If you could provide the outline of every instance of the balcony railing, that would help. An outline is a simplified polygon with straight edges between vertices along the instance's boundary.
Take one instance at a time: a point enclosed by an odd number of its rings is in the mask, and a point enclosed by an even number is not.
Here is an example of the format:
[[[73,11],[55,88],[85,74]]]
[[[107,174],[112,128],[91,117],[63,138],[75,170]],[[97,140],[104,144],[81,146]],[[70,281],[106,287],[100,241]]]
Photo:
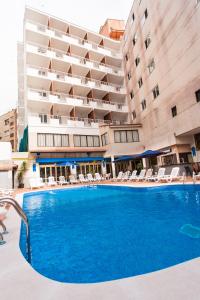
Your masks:
[[[64,93],[60,93],[56,92],[43,90],[33,89],[29,89],[28,92],[28,99],[32,100],[36,100],[53,102],[57,102],[62,104],[66,104],[74,106],[89,106],[96,109],[100,108],[101,109],[118,111],[127,113],[128,111],[127,105],[124,104],[126,103],[112,102],[108,101],[99,99],[83,97],[84,96],[72,95]]]
[[[118,75],[123,76],[122,68],[107,64],[105,64],[100,62],[85,58],[84,57],[73,54],[61,50],[55,49],[57,48],[43,46],[36,43],[28,42],[27,45],[29,45],[35,48],[37,53],[44,54],[48,54],[48,51],[50,51],[53,53],[54,53],[55,58],[63,59],[67,58],[73,60],[74,59],[78,60],[75,62],[89,67],[90,68],[92,63],[92,67],[98,70],[103,71],[109,72],[113,74],[117,74]]]
[[[55,28],[38,23],[31,20],[26,20],[26,23],[32,24],[32,25],[36,26],[37,30],[43,32],[41,33],[46,33],[50,35],[50,31],[52,31],[54,32],[54,36],[60,38],[68,37],[76,40],[79,45],[87,45],[91,46],[91,50],[96,50],[104,53],[105,54],[121,59],[122,59],[122,55],[114,49],[106,47],[102,45],[96,43],[92,41],[83,39],[75,35],[59,30],[55,29]]]
[[[36,113],[32,113],[28,115],[29,126],[45,125],[49,125],[57,127],[57,126],[76,127],[81,127],[79,128],[85,127],[98,128],[99,125],[107,124],[108,125],[119,125],[124,124],[124,122],[119,120],[114,120],[94,119],[84,118],[78,117],[74,117],[57,115],[41,114]]]
[[[50,73],[51,74],[55,74],[55,77],[51,77],[50,80],[59,80],[66,81],[68,80],[69,82],[74,84],[90,86],[89,84],[92,84],[91,88],[99,88],[113,92],[125,93],[124,87],[120,85],[115,84],[108,82],[101,81],[86,77],[80,76],[74,74],[68,73],[63,72],[52,69],[42,68],[38,66],[27,65],[28,70],[27,71],[35,70],[36,71],[32,73],[34,74],[29,74],[35,76],[36,74],[40,76],[48,77]],[[108,89],[104,88],[108,86]]]

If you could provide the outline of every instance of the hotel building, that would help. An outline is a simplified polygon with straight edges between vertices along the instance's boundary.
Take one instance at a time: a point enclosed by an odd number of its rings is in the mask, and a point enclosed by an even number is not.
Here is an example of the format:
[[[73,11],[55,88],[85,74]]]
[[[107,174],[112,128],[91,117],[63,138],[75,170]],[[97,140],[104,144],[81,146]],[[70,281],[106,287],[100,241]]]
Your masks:
[[[142,141],[146,149],[161,150],[169,150],[166,155],[159,157],[159,164],[166,165],[179,163],[196,162],[200,162],[200,60],[199,56],[200,42],[200,33],[197,24],[200,24],[200,0],[178,0],[174,1],[168,0],[162,1],[156,0],[135,0],[128,19],[122,44],[125,77],[128,105],[133,124],[142,124],[143,139]]]
[[[12,149],[12,151],[17,151],[17,110],[15,109],[12,110],[0,116],[0,142],[10,142]]]
[[[127,103],[127,95],[124,80],[124,74],[122,62],[121,42],[83,28],[31,8],[26,8],[24,22],[24,38],[23,43],[18,45],[18,75],[20,92],[19,93],[19,123],[21,144],[30,154],[31,168],[36,176],[46,178],[51,175],[57,178],[60,174],[68,177],[70,172],[75,174],[92,172],[115,173],[114,157],[129,154],[134,152],[139,153],[143,151],[141,125],[130,122],[130,116]]]

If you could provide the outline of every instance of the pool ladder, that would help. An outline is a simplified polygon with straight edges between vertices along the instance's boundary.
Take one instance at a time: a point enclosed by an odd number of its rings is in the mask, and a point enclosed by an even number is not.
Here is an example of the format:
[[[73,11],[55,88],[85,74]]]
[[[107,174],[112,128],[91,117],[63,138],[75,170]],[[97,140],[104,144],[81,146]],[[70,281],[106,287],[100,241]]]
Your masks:
[[[26,252],[27,260],[30,264],[31,263],[31,259],[30,242],[30,228],[28,219],[26,215],[17,201],[12,198],[12,197],[7,196],[5,197],[0,197],[0,205],[2,204],[6,205],[11,205],[15,210],[20,217],[22,219],[26,226]],[[1,220],[0,225],[1,225],[3,229],[3,233],[7,232],[6,231],[6,227],[2,221]],[[3,240],[3,236],[0,232],[0,240],[4,241]]]

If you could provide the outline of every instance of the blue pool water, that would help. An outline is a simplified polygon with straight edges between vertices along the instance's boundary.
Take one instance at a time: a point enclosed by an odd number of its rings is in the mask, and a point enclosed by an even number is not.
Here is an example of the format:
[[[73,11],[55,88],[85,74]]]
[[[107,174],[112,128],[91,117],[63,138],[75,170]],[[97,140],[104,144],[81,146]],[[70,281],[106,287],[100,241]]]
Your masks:
[[[188,224],[200,228],[200,186],[196,185],[176,185],[147,188],[136,188],[109,186],[86,187],[31,193],[24,196],[23,207],[30,221],[32,262],[33,268],[46,277],[62,282],[81,283],[87,283],[100,282],[129,277],[162,269],[200,256],[200,238],[194,238],[184,233],[180,228],[188,228]],[[25,229],[22,224],[20,246],[22,253],[25,253]]]

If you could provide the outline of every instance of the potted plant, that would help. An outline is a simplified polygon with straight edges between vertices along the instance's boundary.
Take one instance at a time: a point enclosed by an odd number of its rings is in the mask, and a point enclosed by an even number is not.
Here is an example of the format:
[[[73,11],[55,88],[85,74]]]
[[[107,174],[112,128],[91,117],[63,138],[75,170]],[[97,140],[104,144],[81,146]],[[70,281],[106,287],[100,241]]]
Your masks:
[[[20,188],[24,188],[24,181],[23,183],[24,177],[24,173],[26,172],[27,168],[27,163],[24,161],[23,161],[17,175],[18,183],[18,187]]]

